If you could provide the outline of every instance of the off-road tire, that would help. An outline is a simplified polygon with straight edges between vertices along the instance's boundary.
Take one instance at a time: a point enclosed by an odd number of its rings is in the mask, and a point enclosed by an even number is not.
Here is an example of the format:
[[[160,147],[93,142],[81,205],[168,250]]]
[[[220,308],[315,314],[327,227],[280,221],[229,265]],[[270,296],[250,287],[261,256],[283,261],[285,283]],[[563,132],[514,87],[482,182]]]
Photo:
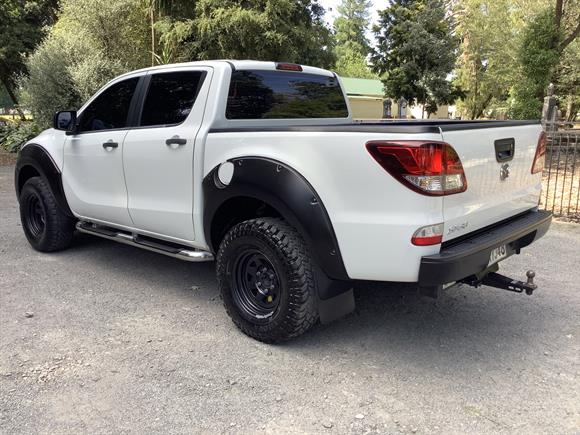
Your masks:
[[[242,222],[231,228],[224,238],[219,248],[216,267],[218,282],[223,302],[228,314],[240,330],[247,335],[262,342],[271,343],[285,341],[296,337],[308,331],[318,320],[317,303],[312,261],[306,243],[297,230],[281,219],[273,218],[259,218]],[[266,257],[275,270],[279,284],[279,303],[272,314],[265,318],[254,318],[236,302],[236,265],[243,252],[255,252]]]
[[[74,231],[74,219],[65,214],[59,207],[47,182],[42,177],[32,177],[25,182],[19,197],[21,221],[26,238],[34,249],[43,252],[51,252],[65,249],[70,246]]]

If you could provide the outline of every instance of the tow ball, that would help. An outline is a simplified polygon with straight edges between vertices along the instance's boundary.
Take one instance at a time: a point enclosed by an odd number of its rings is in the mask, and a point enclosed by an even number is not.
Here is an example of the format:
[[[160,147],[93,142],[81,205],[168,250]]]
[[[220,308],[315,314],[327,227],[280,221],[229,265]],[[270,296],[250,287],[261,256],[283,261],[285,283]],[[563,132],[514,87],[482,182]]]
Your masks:
[[[479,279],[475,277],[470,277],[463,280],[462,282],[477,288],[481,285],[484,285],[513,292],[520,293],[524,292],[528,295],[532,295],[538,286],[534,283],[535,273],[532,269],[526,272],[527,281],[524,282],[504,276],[495,272],[491,272]]]

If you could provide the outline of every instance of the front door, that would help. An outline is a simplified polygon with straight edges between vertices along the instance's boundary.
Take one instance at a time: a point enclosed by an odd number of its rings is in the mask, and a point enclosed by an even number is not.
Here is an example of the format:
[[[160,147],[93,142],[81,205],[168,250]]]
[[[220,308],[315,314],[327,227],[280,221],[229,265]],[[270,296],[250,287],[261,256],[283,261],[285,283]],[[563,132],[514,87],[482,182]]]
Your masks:
[[[123,143],[128,131],[128,120],[130,107],[140,77],[134,77],[115,82],[103,91],[86,106],[79,114],[79,127],[78,134],[67,136],[64,148],[63,186],[67,200],[73,212],[83,218],[96,221],[132,227],[132,221],[127,209],[127,192],[125,184],[123,165]]]
[[[128,192],[128,208],[136,229],[144,231],[167,238],[189,241],[195,240],[193,221],[194,160],[195,140],[201,125],[212,69],[199,67],[186,67],[152,72],[146,77],[144,87],[147,91],[143,100],[141,115],[137,127],[129,131],[125,139],[123,154],[126,184]]]

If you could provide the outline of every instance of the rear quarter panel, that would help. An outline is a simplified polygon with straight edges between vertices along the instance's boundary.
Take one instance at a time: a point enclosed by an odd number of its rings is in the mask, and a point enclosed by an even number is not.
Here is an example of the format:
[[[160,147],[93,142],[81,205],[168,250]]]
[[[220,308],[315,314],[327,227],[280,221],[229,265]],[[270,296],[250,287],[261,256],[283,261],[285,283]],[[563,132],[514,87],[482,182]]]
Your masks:
[[[364,147],[368,140],[389,140],[402,139],[401,134],[380,133],[272,131],[264,132],[233,132],[211,133],[207,136],[204,161],[204,177],[215,167],[221,163],[237,157],[258,156],[280,161],[296,170],[312,185],[322,200],[333,225],[348,275],[353,279],[412,282],[417,281],[420,257],[438,252],[440,246],[418,247],[410,243],[411,236],[418,227],[443,221],[442,199],[420,195],[403,186],[378,165]],[[421,134],[405,134],[404,139],[429,140],[441,140],[440,134],[425,133]]]

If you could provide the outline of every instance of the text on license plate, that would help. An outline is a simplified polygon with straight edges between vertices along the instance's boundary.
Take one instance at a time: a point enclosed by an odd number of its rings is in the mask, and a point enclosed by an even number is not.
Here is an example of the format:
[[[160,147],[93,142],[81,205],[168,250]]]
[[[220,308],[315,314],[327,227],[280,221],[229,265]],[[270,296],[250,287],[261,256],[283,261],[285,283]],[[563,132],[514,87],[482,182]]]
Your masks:
[[[488,266],[490,266],[502,260],[508,256],[508,252],[506,244],[493,249],[490,254],[490,256]]]

